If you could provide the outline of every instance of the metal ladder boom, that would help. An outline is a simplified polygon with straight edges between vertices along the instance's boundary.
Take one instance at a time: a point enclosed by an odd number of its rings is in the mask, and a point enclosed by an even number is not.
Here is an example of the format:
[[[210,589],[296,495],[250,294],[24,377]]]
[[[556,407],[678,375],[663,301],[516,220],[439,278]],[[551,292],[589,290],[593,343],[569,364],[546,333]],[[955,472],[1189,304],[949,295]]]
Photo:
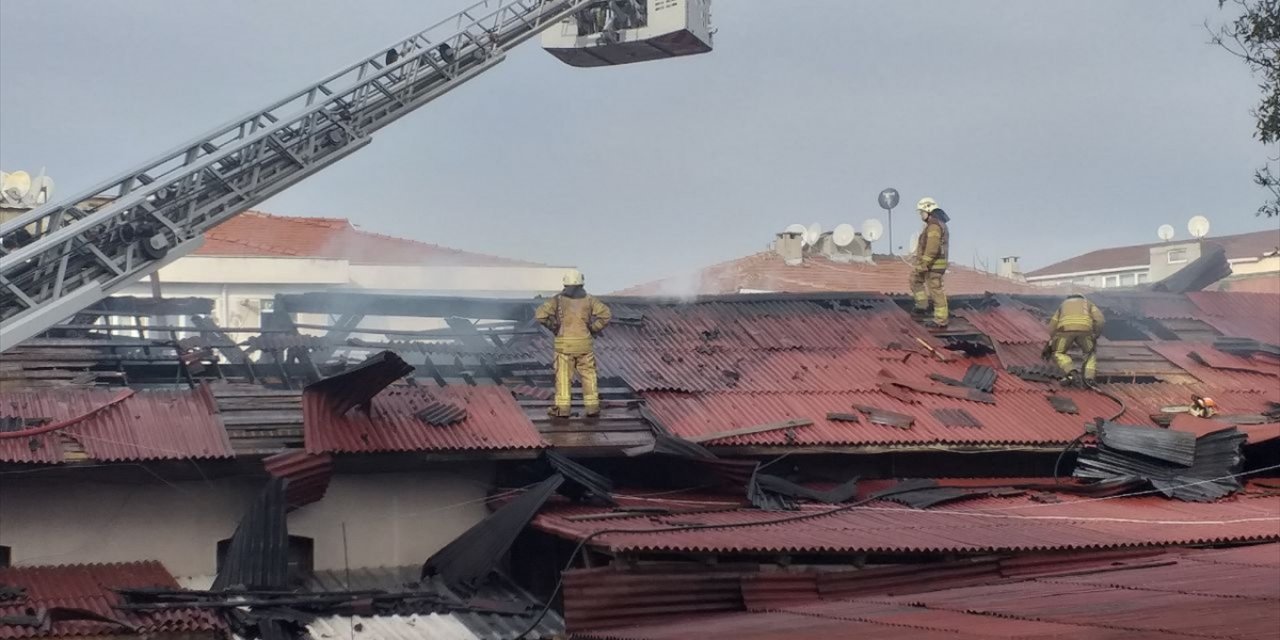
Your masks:
[[[45,329],[199,247],[204,232],[368,144],[374,132],[500,63],[508,51],[596,0],[482,0],[455,15],[263,108],[218,128],[124,174],[61,201],[47,204],[0,225],[0,352]]]

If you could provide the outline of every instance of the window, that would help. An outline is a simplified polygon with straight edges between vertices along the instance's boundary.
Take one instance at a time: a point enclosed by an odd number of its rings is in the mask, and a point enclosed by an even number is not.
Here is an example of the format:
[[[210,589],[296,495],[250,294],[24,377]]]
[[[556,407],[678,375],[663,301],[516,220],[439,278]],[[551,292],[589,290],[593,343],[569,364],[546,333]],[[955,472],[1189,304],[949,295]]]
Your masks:
[[[1123,287],[1134,286],[1136,282],[1135,274],[1122,274],[1119,280],[1119,284]]]
[[[314,570],[314,540],[308,537],[289,535],[288,540],[288,579],[291,584],[301,584]],[[216,570],[221,572],[231,543],[231,537],[218,541],[216,549]]]
[[[1104,288],[1111,288],[1119,286],[1119,276],[1106,276],[1104,280]]]
[[[1138,273],[1137,276],[1137,283],[1140,284],[1147,283],[1149,280],[1149,274],[1145,273]]]
[[[1168,253],[1168,264],[1179,264],[1187,262],[1187,249],[1171,249]]]
[[[274,313],[274,299],[272,298],[260,299],[260,313]]]

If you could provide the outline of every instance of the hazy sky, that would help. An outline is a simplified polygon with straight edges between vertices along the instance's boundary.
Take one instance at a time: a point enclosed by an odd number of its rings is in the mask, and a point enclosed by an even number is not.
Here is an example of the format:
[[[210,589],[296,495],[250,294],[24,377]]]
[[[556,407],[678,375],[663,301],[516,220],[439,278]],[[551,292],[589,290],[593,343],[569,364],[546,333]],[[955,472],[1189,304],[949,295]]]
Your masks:
[[[591,289],[609,290],[758,251],[789,222],[854,223],[882,214],[874,200],[881,187],[895,186],[907,205],[928,194],[952,216],[953,260],[964,263],[1018,253],[1027,270],[1099,246],[1155,241],[1156,226],[1171,222],[1183,238],[1190,215],[1209,215],[1215,235],[1275,227],[1252,214],[1264,196],[1249,179],[1268,151],[1251,137],[1258,90],[1244,65],[1207,43],[1204,20],[1221,20],[1215,0],[717,0],[713,6],[717,49],[708,55],[615,68],[579,69],[565,66],[530,41],[496,69],[375,135],[371,146],[257,208],[280,214],[346,217],[366,229],[467,249],[584,268]],[[46,168],[64,194],[115,174],[463,8],[465,0],[202,0],[3,0],[0,4],[0,166],[7,170]],[[902,245],[919,224],[907,206],[896,211],[895,242]]]

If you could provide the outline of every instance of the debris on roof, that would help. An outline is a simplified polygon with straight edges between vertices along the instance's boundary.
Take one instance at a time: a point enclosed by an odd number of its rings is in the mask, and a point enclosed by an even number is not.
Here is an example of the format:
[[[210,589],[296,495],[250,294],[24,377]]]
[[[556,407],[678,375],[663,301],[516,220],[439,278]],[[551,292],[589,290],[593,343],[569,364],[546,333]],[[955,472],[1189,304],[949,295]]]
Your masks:
[[[610,479],[552,449],[548,449],[543,452],[543,457],[554,472],[560,474],[566,481],[558,487],[561,494],[578,501],[590,500],[598,503],[612,505],[616,504],[611,495],[613,484]]]
[[[361,406],[368,410],[374,397],[392,383],[412,373],[415,369],[392,351],[383,351],[368,358],[359,364],[342,372],[322,379],[307,386],[306,391],[324,395],[334,414],[341,415],[355,407]]]
[[[992,393],[997,376],[994,369],[986,365],[970,364],[962,380],[957,380],[935,373],[929,376],[932,380],[952,386],[974,389],[987,393]]]
[[[1234,427],[1211,432],[1197,438],[1192,434],[1172,430],[1107,423],[1099,427],[1099,442],[1097,447],[1083,451],[1077,461],[1075,477],[1090,479],[1139,478],[1149,482],[1165,496],[1181,500],[1204,502],[1215,500],[1240,490],[1242,485],[1238,475],[1242,469],[1244,458],[1240,450],[1247,437]]]
[[[1216,244],[1204,243],[1200,257],[1162,280],[1151,285],[1151,290],[1175,293],[1185,293],[1199,291],[1231,275],[1231,268],[1226,256],[1226,252],[1222,246]]]
[[[1056,412],[1071,415],[1079,415],[1079,406],[1069,397],[1055,394],[1051,394],[1045,397]]]
[[[895,427],[901,429],[910,429],[915,420],[914,417],[907,415],[864,405],[854,405],[854,409],[865,415],[871,423]]]
[[[959,408],[941,408],[932,410],[933,416],[939,420],[944,426],[955,427],[963,427],[978,428],[983,425],[966,410]]]
[[[556,474],[530,488],[469,529],[433,555],[423,564],[421,575],[422,579],[438,575],[449,589],[465,593],[473,592],[502,559],[519,534],[564,481],[564,477]]]
[[[263,466],[270,476],[286,481],[285,494],[289,509],[295,509],[319,501],[326,493],[333,474],[333,458],[328,454],[313,454],[300,450],[287,450],[263,459]]]
[[[454,403],[435,401],[429,403],[421,410],[415,414],[417,418],[431,425],[441,427],[452,425],[461,422],[467,418],[467,409]]]

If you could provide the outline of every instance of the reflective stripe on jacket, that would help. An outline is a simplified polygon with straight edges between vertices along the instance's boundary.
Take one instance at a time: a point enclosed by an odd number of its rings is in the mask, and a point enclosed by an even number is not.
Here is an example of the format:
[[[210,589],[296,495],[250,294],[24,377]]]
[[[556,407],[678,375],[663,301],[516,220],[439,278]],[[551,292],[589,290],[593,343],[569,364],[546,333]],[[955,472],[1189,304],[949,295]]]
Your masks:
[[[1050,329],[1054,332],[1087,332],[1096,336],[1101,334],[1105,321],[1103,314],[1098,307],[1082,297],[1072,297],[1063,302],[1050,320]]]

